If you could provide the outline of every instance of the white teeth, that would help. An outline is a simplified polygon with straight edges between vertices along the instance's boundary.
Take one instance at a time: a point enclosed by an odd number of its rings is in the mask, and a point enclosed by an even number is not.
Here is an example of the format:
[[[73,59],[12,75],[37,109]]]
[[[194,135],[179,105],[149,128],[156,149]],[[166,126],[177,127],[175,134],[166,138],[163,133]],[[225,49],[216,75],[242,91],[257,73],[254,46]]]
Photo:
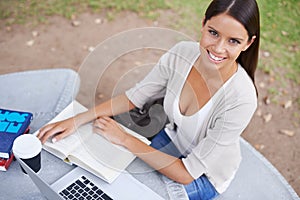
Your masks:
[[[217,57],[215,56],[209,52],[210,57],[215,60],[218,61],[224,60],[222,59],[224,58]]]

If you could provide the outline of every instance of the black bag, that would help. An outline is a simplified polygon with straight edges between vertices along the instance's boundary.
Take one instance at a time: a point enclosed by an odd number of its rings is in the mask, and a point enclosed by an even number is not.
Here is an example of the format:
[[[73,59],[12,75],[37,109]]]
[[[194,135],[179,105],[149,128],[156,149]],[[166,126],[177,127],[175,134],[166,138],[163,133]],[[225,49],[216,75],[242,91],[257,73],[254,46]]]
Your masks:
[[[151,140],[160,130],[162,130],[168,121],[167,116],[164,111],[163,106],[163,98],[161,98],[151,102],[147,102],[143,107],[142,109],[136,108],[133,109],[128,112],[123,113],[115,116],[113,118],[120,123],[130,129]]]

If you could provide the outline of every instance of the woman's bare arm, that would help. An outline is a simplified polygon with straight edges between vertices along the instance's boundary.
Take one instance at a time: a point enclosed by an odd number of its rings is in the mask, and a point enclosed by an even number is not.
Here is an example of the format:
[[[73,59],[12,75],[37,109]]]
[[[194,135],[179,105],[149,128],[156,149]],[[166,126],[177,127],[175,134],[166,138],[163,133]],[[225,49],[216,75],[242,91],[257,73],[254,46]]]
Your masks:
[[[100,134],[113,143],[120,145],[126,148],[131,152],[141,159],[156,170],[173,180],[180,183],[184,184],[188,184],[194,180],[193,178],[186,169],[181,159],[171,156],[158,150],[157,150],[125,132],[114,120],[108,117],[101,117],[94,122],[94,131]]]
[[[53,137],[51,141],[55,142],[73,133],[77,127],[94,120],[101,116],[110,116],[119,114],[130,110],[134,108],[134,104],[130,102],[126,95],[120,95],[113,98],[100,104],[92,109],[90,109],[87,111],[79,114],[71,118],[58,122],[47,125],[40,129],[38,136],[39,139],[44,143],[49,137]]]

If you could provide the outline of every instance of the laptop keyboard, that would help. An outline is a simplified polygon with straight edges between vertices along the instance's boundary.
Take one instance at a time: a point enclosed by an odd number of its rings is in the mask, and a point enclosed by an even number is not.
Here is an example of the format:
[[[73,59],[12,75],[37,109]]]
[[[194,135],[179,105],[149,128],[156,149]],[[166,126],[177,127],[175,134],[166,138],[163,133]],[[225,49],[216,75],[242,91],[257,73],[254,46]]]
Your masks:
[[[97,186],[84,176],[81,176],[81,177],[67,187],[59,193],[63,198],[70,200],[70,199],[83,200],[112,200],[112,198],[110,197],[100,189]]]

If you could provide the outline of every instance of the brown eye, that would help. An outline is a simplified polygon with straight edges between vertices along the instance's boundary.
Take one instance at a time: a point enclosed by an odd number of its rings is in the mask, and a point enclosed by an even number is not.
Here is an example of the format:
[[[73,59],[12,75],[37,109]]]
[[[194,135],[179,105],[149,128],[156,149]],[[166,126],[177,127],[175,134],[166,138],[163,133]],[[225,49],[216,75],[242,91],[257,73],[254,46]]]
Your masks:
[[[240,44],[240,41],[239,41],[235,39],[230,39],[229,42],[233,44]]]
[[[213,36],[217,37],[218,35],[218,33],[217,32],[213,30],[212,30],[207,31]]]

